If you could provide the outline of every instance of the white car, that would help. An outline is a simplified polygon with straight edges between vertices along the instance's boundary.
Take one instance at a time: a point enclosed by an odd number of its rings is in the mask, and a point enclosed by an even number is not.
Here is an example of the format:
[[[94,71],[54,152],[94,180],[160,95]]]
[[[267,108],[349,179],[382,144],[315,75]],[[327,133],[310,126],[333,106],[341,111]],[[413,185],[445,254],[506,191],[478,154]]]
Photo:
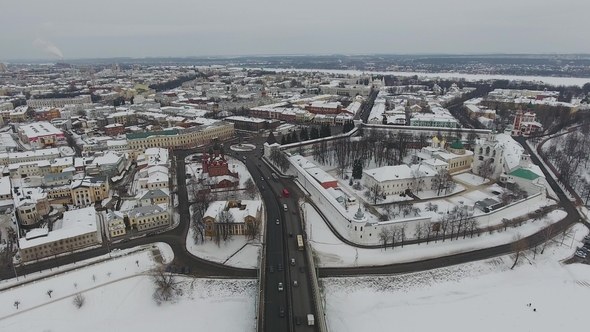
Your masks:
[[[582,258],[586,258],[587,254],[585,252],[581,251],[577,251],[575,255],[576,256]]]

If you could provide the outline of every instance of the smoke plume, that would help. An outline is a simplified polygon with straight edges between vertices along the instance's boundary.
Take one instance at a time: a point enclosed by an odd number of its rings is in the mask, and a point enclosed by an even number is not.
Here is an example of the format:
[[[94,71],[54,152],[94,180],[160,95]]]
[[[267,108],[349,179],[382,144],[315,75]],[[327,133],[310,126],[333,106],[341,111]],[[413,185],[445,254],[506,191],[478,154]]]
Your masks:
[[[52,43],[46,40],[39,38],[37,38],[37,39],[33,41],[33,45],[44,50],[44,52],[57,56],[59,59],[63,59],[63,55],[59,48]]]

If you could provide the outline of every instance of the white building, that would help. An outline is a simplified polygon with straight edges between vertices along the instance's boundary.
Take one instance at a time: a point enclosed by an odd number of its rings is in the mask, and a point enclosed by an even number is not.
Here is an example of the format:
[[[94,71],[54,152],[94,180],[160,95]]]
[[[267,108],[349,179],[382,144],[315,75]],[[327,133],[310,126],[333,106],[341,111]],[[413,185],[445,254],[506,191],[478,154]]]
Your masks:
[[[380,186],[385,196],[405,193],[406,189],[411,189],[414,179],[414,175],[424,181],[424,188],[432,188],[432,180],[436,174],[436,172],[426,164],[409,166],[405,165],[387,166],[363,171],[364,175],[364,183],[366,187],[370,188],[376,185]]]

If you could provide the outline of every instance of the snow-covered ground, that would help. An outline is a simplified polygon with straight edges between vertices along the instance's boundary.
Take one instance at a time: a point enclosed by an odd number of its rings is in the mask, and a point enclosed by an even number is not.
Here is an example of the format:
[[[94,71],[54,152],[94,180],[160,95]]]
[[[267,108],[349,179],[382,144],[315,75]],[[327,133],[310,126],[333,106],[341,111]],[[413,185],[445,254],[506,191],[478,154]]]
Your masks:
[[[187,235],[186,244],[187,250],[194,256],[211,261],[235,267],[246,268],[254,268],[258,267],[258,259],[261,248],[261,244],[251,243],[247,243],[246,237],[242,236],[235,236],[232,241],[221,243],[219,247],[213,241],[207,238],[205,244],[195,244],[193,240],[193,231],[191,227]]]
[[[244,331],[253,329],[255,322],[255,297],[257,289],[256,280],[226,280],[179,278],[182,282],[183,295],[173,303],[163,303],[159,307],[152,298],[154,287],[147,272],[158,265],[152,250],[125,255],[106,262],[79,268],[74,271],[41,280],[0,292],[0,331],[6,332],[19,331],[57,331],[66,332],[91,331],[95,332],[127,329],[138,331],[186,330],[188,326],[195,326],[204,331]],[[78,310],[71,301],[76,293],[81,293],[86,299],[86,303]],[[171,258],[172,251],[166,246],[158,246],[167,263]],[[20,302],[18,310],[14,305],[16,301]],[[231,312],[231,319],[227,319],[227,312]],[[49,290],[53,291],[50,298],[47,294]]]
[[[458,240],[447,239],[443,243],[440,239],[437,243],[432,242],[428,244],[410,245],[393,249],[358,249],[342,243],[330,230],[317,212],[309,204],[304,204],[307,224],[307,232],[309,239],[319,259],[319,266],[323,267],[370,266],[409,262],[450,255],[457,253],[471,251],[495,246],[513,242],[513,238],[518,232],[526,237],[547,226],[545,221],[530,221],[516,228],[509,228],[504,232],[483,233],[479,236],[470,237],[469,232],[464,240],[461,235]],[[561,210],[555,210],[547,215],[547,222],[554,223],[564,218],[567,214]]]
[[[466,172],[467,173],[463,173],[453,176],[453,179],[473,186],[479,186],[481,185],[489,182],[489,180],[474,174]]]
[[[579,331],[586,327],[587,296],[590,286],[590,266],[581,264],[562,265],[559,261],[572,255],[575,249],[588,230],[579,224],[574,226],[576,230],[574,247],[570,249],[571,239],[563,245],[548,248],[543,255],[526,252],[524,257],[514,269],[510,270],[513,261],[510,256],[506,256],[444,268],[411,274],[391,276],[321,279],[325,293],[327,322],[330,331],[372,331],[387,330],[392,327],[402,331],[431,331],[440,329],[458,331]]]

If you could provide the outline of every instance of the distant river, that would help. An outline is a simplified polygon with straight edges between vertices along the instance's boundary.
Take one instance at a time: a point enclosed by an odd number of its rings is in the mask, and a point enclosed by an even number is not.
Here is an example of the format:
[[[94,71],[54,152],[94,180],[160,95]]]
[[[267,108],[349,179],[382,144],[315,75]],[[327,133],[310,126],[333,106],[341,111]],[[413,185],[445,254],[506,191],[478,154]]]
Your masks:
[[[463,78],[469,81],[473,81],[493,79],[501,79],[540,82],[552,85],[567,85],[565,86],[574,85],[582,86],[586,83],[590,82],[590,78],[560,77],[523,76],[503,75],[470,74],[454,73],[432,73],[410,72],[378,71],[341,70],[305,69],[266,68],[263,70],[274,71],[285,71],[308,72],[317,72],[339,74],[348,74],[352,75],[371,74],[391,75],[402,76],[412,76],[416,75],[421,78],[443,78],[447,79],[452,78]]]

